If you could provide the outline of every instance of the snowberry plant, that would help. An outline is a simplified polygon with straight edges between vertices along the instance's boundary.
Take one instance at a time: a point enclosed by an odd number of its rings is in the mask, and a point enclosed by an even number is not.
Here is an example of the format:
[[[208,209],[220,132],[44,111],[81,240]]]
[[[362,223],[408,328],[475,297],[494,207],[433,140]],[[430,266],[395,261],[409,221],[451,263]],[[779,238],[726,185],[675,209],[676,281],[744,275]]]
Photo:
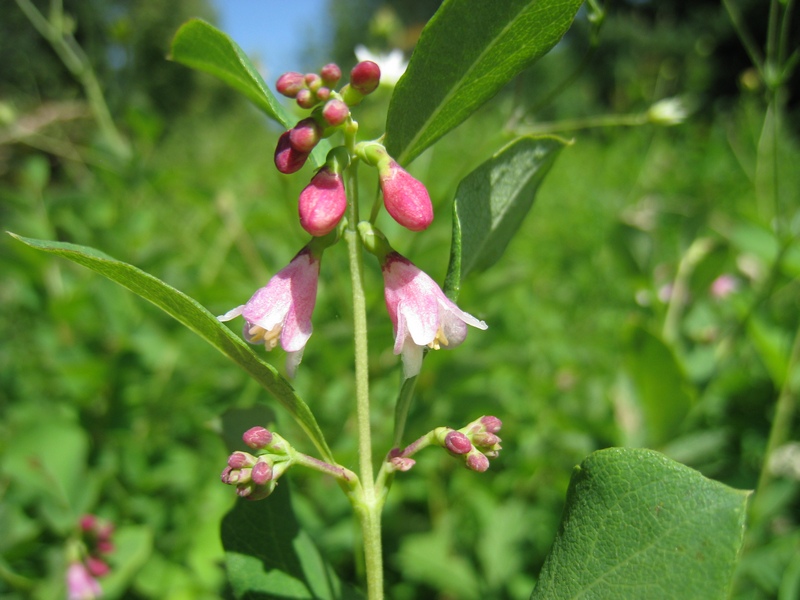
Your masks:
[[[165,310],[229,357],[262,386],[307,433],[314,449],[254,422],[242,435],[242,448],[229,455],[220,477],[242,499],[221,526],[231,590],[236,597],[360,598],[360,594],[335,577],[307,539],[289,530],[291,505],[274,492],[288,470],[300,466],[334,478],[352,506],[362,533],[365,595],[372,600],[384,597],[381,513],[395,476],[413,469],[418,451],[437,446],[479,477],[501,453],[501,415],[467,415],[457,424],[432,423],[426,434],[405,438],[405,420],[426,352],[459,347],[471,330],[487,330],[487,323],[462,308],[491,321],[479,306],[459,307],[456,302],[465,275],[487,269],[498,260],[530,208],[538,188],[565,142],[555,137],[515,138],[467,176],[456,189],[450,210],[437,212],[436,218],[451,220],[453,233],[447,276],[442,286],[398,252],[376,224],[382,208],[401,226],[394,235],[424,236],[436,217],[426,185],[407,170],[409,163],[465,119],[560,40],[574,19],[582,0],[446,0],[422,33],[405,73],[393,90],[383,135],[376,139],[361,139],[357,113],[380,85],[380,66],[364,59],[347,73],[331,62],[315,73],[286,72],[277,79],[276,90],[296,104],[290,111],[278,100],[236,43],[206,22],[193,20],[181,27],[173,41],[171,59],[215,75],[245,95],[286,130],[278,138],[272,163],[282,174],[308,181],[296,200],[299,226],[308,234],[307,243],[267,282],[254,282],[251,298],[230,298],[230,307],[216,307],[217,315],[155,277],[97,251],[71,244],[19,238],[29,245],[64,256],[117,281]],[[653,452],[615,449],[592,454],[574,474],[563,525],[533,596],[538,598],[575,597],[589,590],[598,597],[613,597],[620,585],[637,597],[649,597],[654,588],[689,597],[718,597],[728,584],[742,531],[743,496]],[[324,254],[343,251],[348,256],[352,301],[354,402],[352,408],[357,426],[358,468],[355,472],[337,461],[311,409],[288,382],[303,375],[303,353],[314,352],[314,311]],[[388,325],[393,328],[398,385],[394,440],[379,450],[372,441],[365,263],[376,260],[381,270]],[[359,169],[374,169],[381,192],[368,211],[358,191]],[[286,355],[285,367],[274,367],[266,354],[279,346]],[[701,556],[704,571],[698,578],[689,576]],[[227,322],[242,322],[242,333],[229,329]],[[689,583],[694,593],[675,592]]]

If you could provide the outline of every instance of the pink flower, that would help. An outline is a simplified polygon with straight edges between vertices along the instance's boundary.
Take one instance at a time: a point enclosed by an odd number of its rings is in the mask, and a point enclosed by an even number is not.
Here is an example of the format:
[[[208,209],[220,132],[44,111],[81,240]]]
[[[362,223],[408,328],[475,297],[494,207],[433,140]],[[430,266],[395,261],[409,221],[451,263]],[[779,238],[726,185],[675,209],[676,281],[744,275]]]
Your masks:
[[[79,562],[74,562],[69,565],[66,577],[67,584],[68,600],[92,600],[100,597],[102,593],[101,587],[98,582],[90,573],[84,564]]]
[[[272,277],[266,286],[258,290],[245,305],[239,306],[218,317],[220,321],[225,322],[241,315],[245,318],[244,336],[247,341],[254,344],[263,342],[267,350],[271,350],[280,342],[281,346],[287,353],[286,367],[289,377],[294,377],[297,367],[301,361],[305,345],[312,334],[311,316],[315,305],[320,264],[320,259],[307,246],[297,254],[287,266]]]
[[[431,200],[425,186],[407,172],[394,160],[388,160],[379,165],[379,181],[383,194],[385,207],[394,220],[411,231],[422,231],[430,225],[434,217]]]
[[[347,201],[344,185],[341,176],[328,167],[324,167],[316,173],[309,184],[300,194],[298,208],[301,226],[310,234],[314,236],[322,236],[331,232],[340,221],[346,209]]]
[[[713,297],[717,299],[722,299],[728,296],[738,290],[738,281],[731,274],[722,274],[715,279],[711,284],[710,291]]]
[[[391,251],[386,257],[382,267],[385,285],[385,299],[388,311],[393,324],[395,336],[394,354],[402,354],[405,378],[416,376],[420,371],[424,346],[434,349],[452,348],[463,342],[467,334],[467,325],[486,330],[487,324],[461,310],[446,297],[438,285],[426,274],[398,253]]]

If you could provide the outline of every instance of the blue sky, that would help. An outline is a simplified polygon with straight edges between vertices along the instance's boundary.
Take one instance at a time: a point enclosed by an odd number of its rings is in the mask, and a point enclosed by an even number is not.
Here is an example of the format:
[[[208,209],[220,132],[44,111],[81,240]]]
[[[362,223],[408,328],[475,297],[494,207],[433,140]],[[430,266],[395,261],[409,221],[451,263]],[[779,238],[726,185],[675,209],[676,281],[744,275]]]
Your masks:
[[[251,58],[257,59],[267,82],[272,85],[281,73],[291,70],[301,70],[303,66],[303,48],[305,39],[317,39],[325,34],[323,29],[327,16],[327,0],[212,0],[219,16],[219,27],[236,41]]]

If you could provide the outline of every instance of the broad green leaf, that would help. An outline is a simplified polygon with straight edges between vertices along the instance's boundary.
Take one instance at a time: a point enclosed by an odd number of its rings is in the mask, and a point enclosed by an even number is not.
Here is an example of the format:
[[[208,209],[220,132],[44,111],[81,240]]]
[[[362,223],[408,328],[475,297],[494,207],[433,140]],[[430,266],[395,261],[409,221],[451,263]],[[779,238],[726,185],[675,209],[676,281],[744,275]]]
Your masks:
[[[531,600],[573,599],[616,600],[623,598],[657,600],[710,600],[727,598],[744,533],[745,509],[748,492],[736,490],[704,477],[700,473],[651,450],[622,448],[612,448],[593,453],[574,471],[567,494],[566,505],[554,546],[544,565]]]
[[[490,2],[471,0],[446,0],[423,30],[405,73],[395,88],[388,111],[386,129],[386,147],[399,163],[407,164],[446,133],[458,125],[518,74],[550,50],[566,32],[583,0],[509,0]]]
[[[360,594],[342,584],[321,556],[310,537],[300,527],[294,516],[287,484],[280,484],[272,495],[262,501],[251,501],[240,499],[223,520],[221,535],[226,554],[226,565],[229,581],[235,598],[334,600],[363,598]]]
[[[64,257],[88,268],[116,282],[156,305],[209,343],[236,363],[272,394],[306,432],[327,462],[334,462],[330,450],[316,421],[308,406],[297,395],[289,383],[270,365],[261,359],[244,341],[234,334],[198,302],[153,276],[133,266],[115,259],[95,249],[68,243],[29,239],[11,233],[15,238],[31,247]]]
[[[636,324],[628,331],[626,349],[625,363],[626,369],[632,380],[637,401],[642,413],[645,438],[638,441],[651,446],[659,446],[669,441],[676,435],[694,400],[695,391],[672,351],[659,336]]]
[[[210,24],[200,19],[192,19],[181,26],[172,40],[170,59],[195,69],[215,76],[244,95],[270,117],[287,129],[295,125],[299,118],[290,114],[278,101],[244,51],[227,35]],[[312,153],[312,158],[318,166],[323,164],[330,146],[324,139]]]
[[[453,210],[453,233],[450,261],[444,289],[451,297],[456,298],[462,281],[471,270],[485,270],[494,264],[502,255],[511,239],[520,227],[526,215],[532,206],[539,187],[552,166],[559,152],[568,143],[556,137],[523,137],[509,144],[463,179],[457,189]]]

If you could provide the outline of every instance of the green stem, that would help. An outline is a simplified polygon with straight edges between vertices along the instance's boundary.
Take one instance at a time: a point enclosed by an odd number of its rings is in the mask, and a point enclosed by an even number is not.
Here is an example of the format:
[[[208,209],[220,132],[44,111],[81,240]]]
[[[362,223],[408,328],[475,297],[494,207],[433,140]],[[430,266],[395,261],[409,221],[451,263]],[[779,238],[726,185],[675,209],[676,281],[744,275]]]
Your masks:
[[[346,132],[346,144],[351,153],[351,163],[346,172],[347,189],[349,194],[348,213],[348,223],[344,235],[348,250],[352,286],[353,304],[355,363],[355,387],[360,479],[362,487],[362,494],[350,497],[360,522],[362,531],[368,596],[369,600],[381,600],[383,596],[383,568],[381,538],[381,520],[382,497],[376,496],[372,457],[372,445],[371,438],[366,305],[364,289],[363,250],[357,227],[359,221],[357,175],[358,158],[354,155],[354,143],[357,124],[351,123]]]
[[[769,463],[775,451],[789,440],[793,418],[796,409],[798,380],[795,372],[800,366],[800,328],[797,330],[787,368],[776,405],[775,413],[769,435],[763,464],[755,491],[754,500],[751,510],[756,516],[758,512],[756,508],[761,504],[759,500],[763,491],[771,481],[772,477]]]
[[[127,159],[130,155],[130,147],[115,126],[95,73],[87,56],[71,35],[64,33],[60,6],[53,11],[53,18],[56,22],[52,23],[43,16],[30,0],[16,0],[17,4],[27,17],[33,26],[50,44],[65,66],[82,86],[94,116],[103,135],[111,147],[120,156]]]

